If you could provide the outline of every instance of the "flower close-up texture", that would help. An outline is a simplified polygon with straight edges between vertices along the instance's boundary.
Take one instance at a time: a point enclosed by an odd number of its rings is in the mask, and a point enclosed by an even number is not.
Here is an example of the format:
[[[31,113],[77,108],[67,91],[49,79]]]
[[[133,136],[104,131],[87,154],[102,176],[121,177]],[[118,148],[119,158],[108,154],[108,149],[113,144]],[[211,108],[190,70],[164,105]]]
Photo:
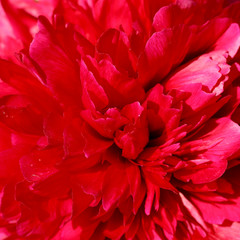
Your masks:
[[[240,240],[240,1],[226,0],[0,0],[0,240],[228,240]]]

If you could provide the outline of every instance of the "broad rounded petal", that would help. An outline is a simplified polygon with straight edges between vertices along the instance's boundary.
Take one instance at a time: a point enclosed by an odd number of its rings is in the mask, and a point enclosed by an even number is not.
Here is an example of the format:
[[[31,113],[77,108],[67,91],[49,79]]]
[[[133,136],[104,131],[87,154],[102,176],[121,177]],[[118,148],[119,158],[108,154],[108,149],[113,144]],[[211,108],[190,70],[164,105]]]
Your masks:
[[[42,116],[39,116],[34,110],[29,107],[24,108],[22,107],[3,107],[3,105],[0,109],[0,121],[8,126],[18,132],[36,135],[42,135],[43,131],[42,126]]]
[[[215,234],[213,234],[217,236],[217,238],[222,240],[228,238],[237,239],[239,234],[239,229],[240,227],[238,222],[234,222],[229,226],[224,224],[219,226],[220,225],[213,225]]]
[[[28,97],[29,99],[41,109],[41,111],[49,113],[52,109],[59,110],[59,106],[56,102],[50,95],[48,89],[41,84],[31,73],[21,66],[18,65],[6,60],[0,59],[0,76],[3,82],[7,83],[10,86],[15,89],[18,93]],[[44,98],[47,101],[43,101]]]
[[[14,61],[15,61],[15,58],[13,56],[17,49],[17,51],[18,51],[22,49],[23,45],[20,39],[15,39],[14,34],[13,28],[9,22],[6,15],[0,4],[0,13],[2,17],[1,16],[0,25],[2,30],[0,34],[0,44],[1,42],[0,49],[0,56],[1,58],[10,59]]]
[[[128,1],[124,0],[120,2],[116,0],[112,1],[106,0],[99,0],[101,1],[97,1],[94,7],[94,16],[97,20],[103,27],[103,28],[107,29],[114,28],[112,27],[120,28],[120,25],[128,34],[131,30],[131,13],[128,5]]]
[[[72,124],[67,126],[64,131],[64,148],[66,156],[72,156],[79,155],[84,153],[84,154],[87,158],[105,150],[109,148],[113,143],[113,141],[102,136],[96,131],[91,127],[85,123],[84,124],[80,118],[75,118],[71,120]]]
[[[103,194],[102,199],[103,203],[103,207],[105,211],[108,211],[119,199],[119,198],[124,196],[123,193],[127,194],[128,186],[128,179],[126,178],[125,171],[124,169],[120,169],[115,166],[111,166],[107,171],[103,182],[103,190],[102,188]]]
[[[146,44],[144,52],[140,58],[138,66],[139,74],[139,80],[144,87],[148,88],[159,82],[169,73],[173,66],[182,62],[188,51],[188,43],[191,38],[191,33],[190,29],[183,26],[172,29],[165,29],[159,32],[154,33],[151,37]],[[186,47],[184,48],[180,47],[184,44]]]
[[[109,54],[111,58],[114,65],[121,71],[127,71],[130,76],[132,76],[136,75],[134,71],[135,66],[133,66],[133,62],[134,56],[130,50],[130,43],[128,39],[127,35],[114,29],[109,29],[111,30],[106,31],[100,38],[97,44],[97,48],[98,52],[103,53]]]
[[[57,163],[61,161],[63,153],[61,149],[55,148],[51,149],[48,149],[40,151],[36,151],[36,150],[25,156],[20,159],[20,166],[23,174],[26,180],[31,181],[39,181],[45,179],[49,176],[57,172],[56,165]]]
[[[96,75],[100,75],[99,84],[104,88],[109,100],[109,106],[112,107],[117,107],[121,108],[126,105],[135,101],[141,101],[143,100],[145,96],[145,92],[142,87],[136,79],[132,78],[131,78],[120,72],[117,69],[110,61],[106,60],[102,60],[96,67]]]
[[[229,119],[227,118],[222,118],[218,120],[213,120],[209,121],[209,122],[205,128],[203,128],[201,132],[194,137],[196,138],[203,139],[210,147],[212,144],[212,147],[208,149],[208,151],[204,154],[209,157],[219,156],[221,158],[230,160],[232,156],[236,156],[237,158],[236,154],[239,154],[239,148],[238,148],[236,143],[240,141],[239,137],[240,133],[240,127],[235,123]]]
[[[69,175],[64,172],[57,172],[49,176],[41,181],[36,182],[34,186],[33,187],[34,193],[36,193],[38,197],[39,196],[53,198],[57,198],[61,196],[65,195],[69,192],[70,184]]]
[[[53,239],[53,240],[62,239],[73,238],[73,239],[78,237],[81,233],[81,229],[80,227],[76,228],[73,228],[73,225],[71,221],[70,221],[66,223],[60,231]]]
[[[229,199],[228,201],[224,202],[218,202],[220,203],[214,202],[214,205],[210,202],[205,201],[198,199],[194,197],[191,197],[191,201],[197,206],[201,213],[205,221],[211,224],[221,224],[226,220],[235,221],[239,221],[239,215],[240,217],[239,210],[239,198],[235,199]]]
[[[24,11],[20,11],[20,9],[16,8],[7,0],[2,0],[4,1],[1,1],[2,6],[7,15],[9,20],[16,35],[18,37],[22,40],[23,44],[28,44],[31,42],[32,38],[31,33],[30,35],[29,27],[33,24],[31,23],[35,21],[25,12]]]
[[[153,26],[155,30],[156,31],[160,31],[166,28],[170,28],[181,24],[186,23],[189,21],[191,22],[191,18],[193,18],[194,14],[193,15],[194,12],[192,6],[194,6],[194,5],[193,1],[189,1],[189,6],[185,5],[185,9],[183,6],[182,9],[179,5],[181,4],[173,4],[160,8],[159,10],[155,15],[153,19]],[[188,19],[185,19],[187,15]]]
[[[238,24],[234,23],[230,25],[230,26],[218,40],[215,44],[214,47],[215,50],[224,50],[229,53],[229,56],[233,58],[239,49],[240,45],[240,29]]]
[[[50,24],[45,18],[41,17],[39,20],[39,25],[40,31],[36,35],[30,47],[30,56],[41,68],[44,72],[46,76],[46,81],[49,87],[52,91],[55,96],[61,101],[63,105],[76,104],[80,104],[80,100],[79,96],[81,92],[80,83],[75,65],[68,57],[64,51],[59,45],[56,41],[56,38],[54,30]],[[66,79],[71,79],[70,85],[68,80]],[[54,64],[54,68],[50,67]]]
[[[14,3],[19,9],[23,9],[27,12],[36,17],[40,16],[38,15],[43,15],[48,17],[50,19],[53,9],[55,6],[54,0],[42,0],[41,2],[26,0],[10,0],[10,2]]]
[[[90,156],[95,154],[99,152],[102,152],[110,147],[113,143],[113,141],[105,138],[100,135],[90,127],[86,125],[86,126],[83,127],[82,131],[83,137],[85,144],[83,151],[86,157],[90,157]]]
[[[207,92],[212,92],[219,80],[222,75],[220,72],[221,68],[219,67],[221,66],[219,62],[212,59],[211,54],[207,55],[200,57],[194,61],[193,61],[182,66],[181,69],[177,70],[175,74],[167,80],[164,86],[165,86],[167,90],[174,89],[180,89],[185,86],[189,84],[197,83],[201,83],[206,89]]]
[[[225,118],[216,121],[212,120],[193,138],[200,140],[200,144],[197,142],[191,146],[189,143],[187,147],[189,149],[188,152],[192,152],[192,156],[201,157],[200,159],[194,159],[187,162],[188,167],[175,173],[176,178],[178,178],[184,181],[191,181],[197,184],[206,183],[215,180],[223,175],[227,168],[228,160],[234,155],[239,155],[239,148],[235,144],[240,141],[239,139],[240,129],[238,125],[227,118],[223,119]],[[205,152],[201,153],[202,149]],[[184,153],[179,155],[184,156]],[[196,153],[194,156],[194,151]]]

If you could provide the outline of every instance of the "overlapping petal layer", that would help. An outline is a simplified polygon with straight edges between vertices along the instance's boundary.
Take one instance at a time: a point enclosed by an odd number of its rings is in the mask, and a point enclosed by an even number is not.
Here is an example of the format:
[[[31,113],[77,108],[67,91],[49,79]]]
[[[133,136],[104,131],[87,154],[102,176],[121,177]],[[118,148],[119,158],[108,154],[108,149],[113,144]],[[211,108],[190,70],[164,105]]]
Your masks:
[[[121,1],[95,0],[18,1],[2,0],[0,10],[2,31],[0,35],[0,189],[0,239],[64,239],[129,239],[193,240],[239,239],[240,226],[240,182],[238,178],[240,162],[240,2],[223,0],[203,1],[197,0],[185,1],[125,0]]]

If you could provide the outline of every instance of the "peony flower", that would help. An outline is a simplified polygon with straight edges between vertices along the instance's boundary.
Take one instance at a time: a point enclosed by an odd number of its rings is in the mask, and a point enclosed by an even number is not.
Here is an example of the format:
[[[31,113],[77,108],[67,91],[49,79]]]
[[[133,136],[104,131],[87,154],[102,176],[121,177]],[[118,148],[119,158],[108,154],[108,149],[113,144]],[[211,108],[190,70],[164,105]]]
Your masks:
[[[97,0],[19,1],[1,0],[0,69],[0,189],[1,193],[0,210],[0,239],[87,240],[91,239],[164,240],[211,240],[240,239],[240,181],[238,176],[240,169],[240,2],[223,0],[160,0]]]

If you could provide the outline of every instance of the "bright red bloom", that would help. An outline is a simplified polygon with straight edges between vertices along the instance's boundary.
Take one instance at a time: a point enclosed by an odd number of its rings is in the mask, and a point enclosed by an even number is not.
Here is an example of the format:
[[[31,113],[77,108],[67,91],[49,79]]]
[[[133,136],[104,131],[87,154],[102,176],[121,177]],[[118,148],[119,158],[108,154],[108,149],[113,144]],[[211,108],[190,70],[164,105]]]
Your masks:
[[[94,0],[18,1],[2,0],[0,25],[2,30],[0,36],[0,187],[1,194],[0,215],[0,239],[51,239],[55,240],[102,239],[212,240],[239,239],[240,226],[240,126],[240,2],[219,0],[162,0]]]

